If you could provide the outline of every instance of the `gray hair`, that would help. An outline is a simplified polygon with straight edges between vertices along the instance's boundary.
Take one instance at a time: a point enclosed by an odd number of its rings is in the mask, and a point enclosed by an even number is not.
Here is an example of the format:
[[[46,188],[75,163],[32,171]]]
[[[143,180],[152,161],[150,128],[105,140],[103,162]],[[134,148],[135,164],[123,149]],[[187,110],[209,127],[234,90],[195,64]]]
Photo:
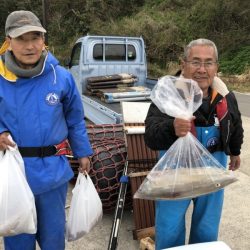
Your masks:
[[[188,44],[184,50],[184,59],[185,61],[188,57],[190,53],[190,49],[195,46],[208,46],[213,48],[215,53],[216,59],[217,62],[218,60],[218,51],[216,46],[214,42],[210,40],[202,38],[198,39],[192,41]]]

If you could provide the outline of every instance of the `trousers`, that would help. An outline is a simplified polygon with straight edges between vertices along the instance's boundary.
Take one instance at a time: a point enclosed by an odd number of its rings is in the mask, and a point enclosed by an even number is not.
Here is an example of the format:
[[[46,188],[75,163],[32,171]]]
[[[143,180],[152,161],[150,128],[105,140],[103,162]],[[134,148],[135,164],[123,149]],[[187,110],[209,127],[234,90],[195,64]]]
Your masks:
[[[186,212],[192,200],[193,202],[193,210],[191,222],[191,227],[190,231],[189,244],[200,243],[205,242],[216,241],[218,236],[218,232],[221,215],[223,204],[224,190],[219,190],[217,192],[191,199],[180,200],[172,201],[156,201],[155,229],[156,231],[156,250],[178,246],[185,245],[186,229],[185,222],[185,218]]]
[[[190,231],[189,244],[208,242],[217,240],[224,198],[224,190],[219,190],[219,191],[191,199],[158,201],[155,202],[155,230],[156,250],[178,246],[185,245],[186,233],[185,216],[189,206],[193,201],[193,210],[191,222],[191,227]],[[213,138],[219,137],[219,131],[218,127],[212,126],[213,127],[196,128],[197,137],[202,144],[206,147],[210,139]],[[221,164],[222,166],[226,167],[227,163],[227,157],[223,151],[217,151],[212,154]],[[160,151],[160,156],[161,158],[166,151]]]
[[[59,187],[50,191],[37,195],[35,195],[35,201],[37,216],[37,234],[22,234],[8,237],[4,237],[4,244],[5,250],[36,250],[36,240],[42,250],[65,250],[65,207],[67,191],[68,183],[65,183]]]

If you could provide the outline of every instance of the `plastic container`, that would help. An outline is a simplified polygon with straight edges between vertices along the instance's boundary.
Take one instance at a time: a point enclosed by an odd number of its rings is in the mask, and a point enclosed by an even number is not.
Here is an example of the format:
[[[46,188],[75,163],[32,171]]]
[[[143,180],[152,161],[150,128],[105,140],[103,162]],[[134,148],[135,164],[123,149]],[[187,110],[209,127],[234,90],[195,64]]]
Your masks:
[[[215,242],[209,242],[203,243],[193,244],[182,246],[170,248],[162,249],[163,250],[232,250],[227,244],[221,241],[217,241]]]

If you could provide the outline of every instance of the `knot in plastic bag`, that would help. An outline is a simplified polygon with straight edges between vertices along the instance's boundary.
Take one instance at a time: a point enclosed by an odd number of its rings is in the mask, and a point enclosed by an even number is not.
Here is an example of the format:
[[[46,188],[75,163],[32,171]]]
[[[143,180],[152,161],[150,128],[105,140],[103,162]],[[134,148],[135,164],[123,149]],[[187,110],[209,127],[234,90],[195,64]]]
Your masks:
[[[191,79],[187,79],[182,77],[165,76],[160,78],[151,93],[151,99],[160,110],[160,111],[173,117],[183,118],[190,119],[195,111],[196,111],[201,104],[203,95],[202,91],[199,86],[197,82]]]

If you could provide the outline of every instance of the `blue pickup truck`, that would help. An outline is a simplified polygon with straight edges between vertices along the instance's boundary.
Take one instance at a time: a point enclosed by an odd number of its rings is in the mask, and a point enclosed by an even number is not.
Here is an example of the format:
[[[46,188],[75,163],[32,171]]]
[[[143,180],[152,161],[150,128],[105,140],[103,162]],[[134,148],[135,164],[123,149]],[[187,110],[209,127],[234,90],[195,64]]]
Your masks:
[[[76,82],[79,91],[81,95],[85,113],[85,117],[95,124],[117,124],[122,123],[121,107],[120,103],[106,103],[96,96],[86,95],[86,87],[88,77],[93,77],[126,73],[136,76],[137,80],[134,86],[143,86],[152,89],[156,82],[156,80],[147,78],[147,65],[144,40],[140,37],[103,36],[98,36],[88,35],[78,39],[75,44],[72,50],[68,66]]]

